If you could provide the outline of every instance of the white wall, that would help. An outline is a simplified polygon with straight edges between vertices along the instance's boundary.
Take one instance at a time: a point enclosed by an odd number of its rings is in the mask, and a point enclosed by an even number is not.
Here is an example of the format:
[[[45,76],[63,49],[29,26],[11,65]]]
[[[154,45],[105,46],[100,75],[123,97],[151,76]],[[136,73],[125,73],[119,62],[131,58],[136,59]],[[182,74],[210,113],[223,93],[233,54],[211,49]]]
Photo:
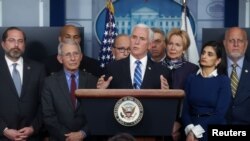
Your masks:
[[[50,0],[0,0],[0,26],[49,26]],[[106,0],[66,0],[66,23],[71,23],[85,28],[84,41],[85,53],[89,56],[97,58],[99,51],[100,46],[96,38],[94,29],[95,23],[96,18],[101,10],[105,7]],[[206,8],[206,4],[208,5],[215,2],[222,2],[225,0],[189,0],[188,4],[191,12],[195,19],[197,23],[196,28],[197,26],[196,34],[199,47],[201,42],[202,28],[217,27],[224,27],[223,22],[224,18],[222,17],[216,19],[212,19],[208,16],[203,16],[207,14],[205,10]],[[240,0],[239,7],[239,25],[242,27],[249,27],[250,17],[250,0]],[[183,1],[181,0],[175,0],[178,1]],[[38,7],[40,3],[40,8]]]
[[[3,26],[39,26],[39,22],[42,21],[43,21],[42,25],[45,26],[49,26],[49,4],[50,0],[1,0],[0,2],[2,5],[2,7],[0,9],[1,14],[0,14],[2,18],[0,23],[2,27]],[[39,5],[41,3],[43,3],[43,10],[39,9]],[[39,10],[42,11],[43,11],[43,13],[39,13]],[[42,17],[40,16],[38,15],[42,15]]]
[[[250,0],[239,0],[239,26],[242,27],[250,27]]]

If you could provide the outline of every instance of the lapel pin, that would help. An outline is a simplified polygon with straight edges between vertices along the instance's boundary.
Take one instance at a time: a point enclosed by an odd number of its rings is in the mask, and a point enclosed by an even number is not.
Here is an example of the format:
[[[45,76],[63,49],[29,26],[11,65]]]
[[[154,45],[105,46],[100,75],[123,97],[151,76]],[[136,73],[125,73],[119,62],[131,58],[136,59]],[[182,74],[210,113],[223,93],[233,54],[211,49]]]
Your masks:
[[[249,70],[245,69],[245,73],[248,73],[248,71]]]
[[[149,70],[151,70],[151,67],[148,67]]]

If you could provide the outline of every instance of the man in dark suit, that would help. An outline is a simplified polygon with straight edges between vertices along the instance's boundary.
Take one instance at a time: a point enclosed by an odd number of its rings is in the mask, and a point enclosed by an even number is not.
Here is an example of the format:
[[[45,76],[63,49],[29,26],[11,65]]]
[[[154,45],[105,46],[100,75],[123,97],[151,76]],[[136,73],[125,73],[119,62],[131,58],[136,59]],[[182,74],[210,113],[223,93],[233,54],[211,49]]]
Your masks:
[[[95,76],[98,77],[101,75],[101,69],[97,60],[93,58],[91,58],[83,54],[83,59],[80,64],[79,69],[86,72],[90,73]],[[79,29],[76,26],[72,25],[66,25],[64,26],[63,26],[60,32],[60,36],[58,38],[59,42],[62,41],[64,41],[66,39],[70,39],[74,40],[80,44],[81,40],[81,37]],[[52,55],[54,56],[49,56],[45,61],[46,71],[48,75],[52,74],[59,71],[63,68],[62,64],[59,63],[57,59],[57,55]]]
[[[250,124],[250,82],[249,84],[250,76],[249,72],[250,66],[250,60],[245,55],[247,48],[248,45],[247,34],[245,30],[237,27],[233,27],[226,30],[225,35],[224,41],[223,41],[227,55],[227,72],[229,77],[231,77],[232,72],[234,68],[235,65],[236,69],[236,72],[238,80],[238,82],[236,86],[236,90],[232,89],[233,94],[232,99],[233,99],[231,105],[229,109],[228,115],[227,117],[230,124]],[[235,87],[235,85],[231,84],[231,88]]]
[[[131,53],[127,58],[109,63],[106,68],[105,73],[105,77],[104,75],[100,77],[97,84],[97,88],[118,88],[129,89],[136,88],[135,75],[134,77],[136,65],[135,63],[138,59],[141,63],[141,75],[142,81],[140,89],[168,89],[169,85],[167,79],[169,75],[169,71],[157,63],[155,63],[147,56],[148,50],[151,46],[153,40],[154,34],[152,30],[146,25],[142,24],[138,24],[133,28],[132,33],[130,37],[130,47]]]
[[[158,63],[153,62],[148,56],[148,50],[151,46],[153,40],[154,34],[152,30],[148,26],[144,24],[138,24],[133,28],[132,33],[130,37],[130,54],[127,58],[119,60],[109,63],[106,67],[105,73],[98,79],[97,88],[102,89],[108,88],[125,89],[169,89],[169,84],[167,78],[169,78],[169,70],[165,67]],[[136,69],[137,67],[136,61],[141,61],[140,67],[140,71],[141,79],[141,84],[138,85],[137,73],[138,71]],[[155,140],[154,137],[143,138],[145,137],[137,137],[137,140]]]
[[[79,70],[79,66],[81,61],[83,57],[80,46],[78,43],[71,39],[68,39],[61,42],[58,47],[58,53],[57,58],[60,63],[63,64],[63,70],[60,71],[49,77],[45,79],[45,83],[44,87],[42,91],[42,106],[43,118],[48,131],[52,140],[60,141],[71,140],[83,140],[88,134],[87,122],[84,113],[84,107],[80,99],[75,98],[74,90],[78,88],[95,88],[96,86],[97,78],[88,73]]]
[[[1,44],[5,53],[5,55],[0,58],[0,98],[0,140],[40,140],[38,134],[42,124],[41,115],[40,95],[41,89],[45,75],[45,71],[44,67],[40,64],[22,57],[25,50],[25,45],[26,37],[24,32],[20,29],[16,27],[8,27],[4,32],[2,36],[2,40]]]

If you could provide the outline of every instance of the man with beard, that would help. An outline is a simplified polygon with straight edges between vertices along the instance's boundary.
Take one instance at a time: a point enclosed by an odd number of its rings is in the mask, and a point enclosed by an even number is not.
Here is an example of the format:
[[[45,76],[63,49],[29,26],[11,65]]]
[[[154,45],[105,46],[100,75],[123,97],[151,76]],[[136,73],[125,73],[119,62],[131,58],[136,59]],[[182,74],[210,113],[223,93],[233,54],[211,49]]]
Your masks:
[[[0,58],[0,87],[1,85],[0,94],[0,141],[11,140],[36,140],[40,140],[38,134],[42,124],[41,119],[40,91],[42,86],[45,75],[44,67],[40,64],[31,60],[22,57],[25,50],[25,45],[26,37],[24,32],[20,29],[16,27],[9,27],[3,32],[1,44],[3,49],[5,53]]]

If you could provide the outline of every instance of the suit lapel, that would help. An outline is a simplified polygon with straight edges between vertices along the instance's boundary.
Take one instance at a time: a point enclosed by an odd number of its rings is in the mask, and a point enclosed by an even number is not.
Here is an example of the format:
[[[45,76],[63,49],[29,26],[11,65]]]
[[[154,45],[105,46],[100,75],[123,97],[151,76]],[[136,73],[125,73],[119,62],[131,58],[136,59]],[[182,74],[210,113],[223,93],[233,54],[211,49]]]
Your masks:
[[[73,111],[74,109],[73,105],[71,101],[70,93],[67,82],[66,77],[64,71],[60,71],[58,75],[58,81],[62,94],[62,96],[69,105],[70,106],[64,106],[66,107],[70,107]]]
[[[1,64],[0,69],[0,75],[1,81],[5,81],[6,85],[6,86],[10,86],[11,88],[10,87],[11,92],[9,93],[13,94],[18,98],[19,98],[14,84],[12,77],[7,64],[6,59],[5,61],[4,57],[1,57],[0,64]]]
[[[122,70],[125,71],[121,74],[125,74],[125,77],[127,88],[133,89],[133,86],[131,78],[130,69],[131,69],[130,66],[130,57],[128,56],[125,61],[122,67],[123,67]]]
[[[79,72],[79,82],[78,89],[83,88],[85,88],[86,84],[86,78],[82,75],[84,75],[80,70]]]
[[[148,58],[147,60],[146,69],[145,67],[145,72],[142,83],[141,88],[142,89],[147,88],[147,80],[151,80],[151,78],[150,77],[155,75],[151,74],[152,64],[151,60]]]
[[[23,97],[26,93],[26,89],[30,86],[28,85],[31,78],[31,77],[28,76],[32,76],[32,69],[33,69],[28,61],[24,59],[23,68],[23,81],[22,85],[21,96],[19,97]]]
[[[249,71],[250,65],[246,59],[244,61],[242,70],[240,79],[236,94],[235,101],[235,103],[241,102],[246,99],[246,98],[250,96],[250,93],[243,92],[243,93],[240,91],[247,91],[244,89],[248,89],[249,86],[247,82],[249,81],[250,77]],[[245,95],[242,95],[243,94]]]

